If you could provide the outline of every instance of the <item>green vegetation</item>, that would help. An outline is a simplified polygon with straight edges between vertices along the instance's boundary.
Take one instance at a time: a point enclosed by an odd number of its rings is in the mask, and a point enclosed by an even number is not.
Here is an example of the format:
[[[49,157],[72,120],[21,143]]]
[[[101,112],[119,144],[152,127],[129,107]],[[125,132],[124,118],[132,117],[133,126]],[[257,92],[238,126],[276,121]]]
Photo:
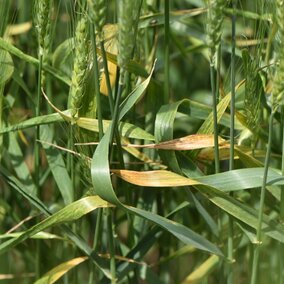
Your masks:
[[[40,0],[28,2],[24,0],[1,0],[0,5],[0,278],[0,283],[140,283],[284,283],[284,127],[283,93],[284,89],[284,1],[168,0],[59,0]]]

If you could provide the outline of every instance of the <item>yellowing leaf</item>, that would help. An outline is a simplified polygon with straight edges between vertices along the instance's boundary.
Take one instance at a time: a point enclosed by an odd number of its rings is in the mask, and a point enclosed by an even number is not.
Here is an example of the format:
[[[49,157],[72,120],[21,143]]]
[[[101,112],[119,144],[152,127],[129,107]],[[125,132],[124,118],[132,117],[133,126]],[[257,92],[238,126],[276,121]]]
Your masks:
[[[118,42],[117,37],[118,29],[117,25],[112,25],[108,24],[110,25],[105,25],[103,29],[104,33],[104,45],[105,51],[106,51],[113,54],[117,54],[118,50],[117,45]],[[108,60],[108,64],[107,62],[109,76],[111,87],[113,87],[115,83],[117,74],[117,65],[114,63]],[[101,78],[100,89],[100,93],[107,96],[108,95],[108,91],[106,81],[106,76],[104,71]]]
[[[147,163],[151,166],[159,166],[159,169],[164,169],[168,168],[166,166],[154,161],[148,156],[144,153],[135,148],[124,146],[123,147],[123,149],[135,157],[139,160],[145,162],[143,163]],[[128,145],[129,140],[126,138],[122,137],[122,139],[123,145]]]
[[[187,277],[182,283],[183,284],[195,284],[200,283],[203,279],[205,277],[215,268],[218,263],[220,258],[218,256],[214,255],[212,255]]]
[[[23,22],[25,23],[15,24],[9,25],[7,28],[6,35],[9,36],[13,36],[26,33],[30,30],[32,26],[32,22]]]
[[[185,186],[196,185],[200,184],[198,181],[187,178],[169,171],[164,170],[150,171],[138,172],[140,171],[120,170],[112,170],[112,172],[124,180],[128,182],[139,186],[160,187],[168,187]]]
[[[180,138],[155,144],[138,145],[132,144],[130,144],[124,145],[128,147],[141,148],[151,148],[155,149],[174,150],[190,150],[206,148],[210,147],[214,147],[214,137],[213,135],[201,134],[193,134],[195,135],[190,135]],[[225,143],[225,139],[219,138],[219,145]]]
[[[46,273],[43,277],[37,280],[34,284],[50,284],[54,283],[66,273],[73,268],[83,262],[88,258],[86,257],[79,257],[70,260],[66,262],[62,263]]]

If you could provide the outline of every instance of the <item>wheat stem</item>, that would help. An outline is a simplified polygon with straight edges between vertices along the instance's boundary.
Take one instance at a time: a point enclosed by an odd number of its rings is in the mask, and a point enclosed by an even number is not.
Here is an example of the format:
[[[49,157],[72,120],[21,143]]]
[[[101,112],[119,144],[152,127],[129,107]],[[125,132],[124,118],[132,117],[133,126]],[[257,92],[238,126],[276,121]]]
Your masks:
[[[170,7],[169,0],[165,0],[164,5],[164,34],[164,42],[165,40],[164,47],[164,65],[165,63],[164,70],[164,104],[168,104],[170,97],[170,58],[169,54],[170,36],[170,13],[169,15]]]
[[[254,250],[253,262],[252,271],[251,284],[256,284],[257,282],[257,276],[259,261],[260,248],[262,243],[262,224],[263,218],[264,204],[266,187],[268,174],[269,164],[271,152],[272,139],[273,129],[273,124],[274,112],[271,112],[269,120],[268,140],[266,153],[264,167],[263,181],[261,189],[261,193],[259,210],[258,217],[257,231],[256,242],[256,246]]]
[[[235,58],[236,35],[236,15],[237,14],[233,13],[232,18],[232,33],[231,31],[232,38],[231,61],[231,91],[230,114],[230,150],[229,169],[230,171],[234,169],[234,136],[235,120],[234,122],[235,114]],[[233,253],[233,238],[234,234],[233,225],[233,220],[231,216],[229,216],[229,220],[228,249],[229,269],[228,274],[227,283],[232,284],[234,280],[233,275],[233,264],[234,260]],[[234,0],[232,2],[233,11],[236,12],[236,1]]]

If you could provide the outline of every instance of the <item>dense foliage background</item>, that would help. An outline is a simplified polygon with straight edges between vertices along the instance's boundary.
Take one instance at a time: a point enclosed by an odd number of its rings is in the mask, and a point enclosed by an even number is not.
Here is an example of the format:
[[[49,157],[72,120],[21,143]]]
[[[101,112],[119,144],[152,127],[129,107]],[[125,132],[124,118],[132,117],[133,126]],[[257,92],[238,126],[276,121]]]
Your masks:
[[[0,6],[0,281],[6,283],[127,283],[284,283],[284,271],[284,196],[281,190],[284,183],[283,135],[284,23],[283,1],[170,0],[103,0],[51,1],[1,0]]]

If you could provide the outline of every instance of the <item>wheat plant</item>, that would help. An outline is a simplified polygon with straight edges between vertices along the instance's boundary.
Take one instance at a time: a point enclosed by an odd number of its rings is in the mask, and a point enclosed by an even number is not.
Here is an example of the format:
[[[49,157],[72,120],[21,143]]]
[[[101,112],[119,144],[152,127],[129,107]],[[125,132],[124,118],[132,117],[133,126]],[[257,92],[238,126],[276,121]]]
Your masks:
[[[284,283],[283,265],[284,219],[284,180],[283,41],[283,1],[233,1],[219,0],[197,1],[190,0],[168,1],[123,0],[31,1],[2,0],[0,4],[0,257],[0,282],[5,283],[184,283]]]

